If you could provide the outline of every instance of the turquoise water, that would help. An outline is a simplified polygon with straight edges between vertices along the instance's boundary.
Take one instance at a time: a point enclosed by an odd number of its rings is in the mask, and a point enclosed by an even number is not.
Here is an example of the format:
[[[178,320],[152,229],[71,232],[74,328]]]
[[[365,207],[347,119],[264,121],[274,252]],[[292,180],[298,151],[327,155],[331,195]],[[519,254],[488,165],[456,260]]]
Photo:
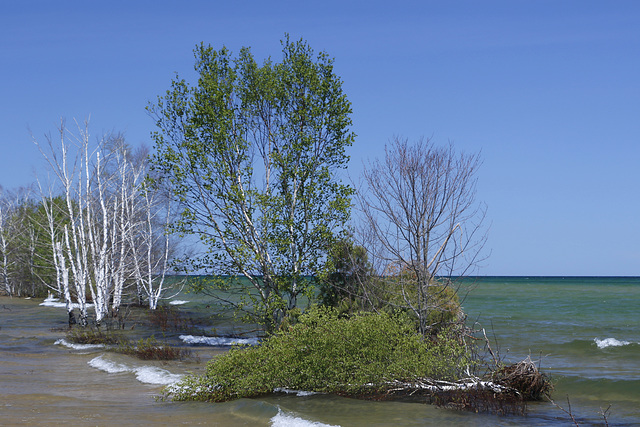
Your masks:
[[[474,281],[474,288],[462,304],[471,321],[477,319],[490,338],[495,336],[502,356],[511,361],[517,361],[530,354],[533,360],[540,360],[541,368],[551,375],[556,385],[554,400],[566,408],[568,395],[574,413],[585,422],[596,422],[601,420],[597,413],[611,405],[609,424],[640,424],[640,278],[616,277],[483,277]]]
[[[130,425],[311,426],[334,425],[346,426],[491,425],[563,426],[572,424],[567,416],[548,402],[530,404],[528,417],[501,417],[483,414],[461,413],[427,405],[395,402],[371,402],[326,395],[275,395],[257,399],[244,399],[223,404],[161,402],[154,399],[166,381],[188,372],[203,372],[206,360],[226,348],[194,347],[201,357],[201,362],[150,363],[98,349],[72,349],[59,343],[66,320],[64,309],[40,306],[41,301],[4,298],[0,299],[0,425]],[[556,383],[555,401],[566,408],[569,397],[573,414],[582,425],[604,425],[603,418],[597,413],[611,405],[608,425],[640,425],[640,278],[566,278],[484,277],[473,281],[473,289],[462,302],[471,322],[477,321],[496,342],[492,344],[507,361],[518,361],[530,355]],[[175,298],[189,302],[179,306],[193,311],[216,306],[201,297],[186,294]]]

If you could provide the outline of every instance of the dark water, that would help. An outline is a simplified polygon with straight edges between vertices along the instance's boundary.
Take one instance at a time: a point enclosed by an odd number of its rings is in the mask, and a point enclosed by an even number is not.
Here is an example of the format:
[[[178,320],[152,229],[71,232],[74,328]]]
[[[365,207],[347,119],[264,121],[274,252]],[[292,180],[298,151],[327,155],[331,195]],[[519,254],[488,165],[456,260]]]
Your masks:
[[[528,417],[502,417],[455,412],[425,405],[393,402],[370,402],[324,395],[275,395],[260,399],[246,399],[220,404],[162,402],[155,399],[164,386],[187,372],[203,372],[205,361],[226,348],[193,347],[201,362],[150,363],[96,348],[90,349],[69,348],[59,341],[65,334],[52,328],[65,326],[64,309],[39,306],[42,301],[0,298],[0,425],[146,425],[301,426],[324,425],[358,426],[477,425],[571,425],[569,417],[549,403],[531,404]],[[507,278],[480,278],[463,304],[470,319],[477,319],[498,344],[493,345],[506,360],[519,361],[528,355],[541,361],[542,369],[551,374],[556,384],[555,401],[566,408],[568,394],[573,412],[581,425],[605,424],[598,412],[610,406],[609,425],[640,425],[640,278]],[[187,309],[204,308],[207,302],[195,300],[189,295],[179,298],[192,301],[180,307]],[[166,338],[177,341],[177,333]]]

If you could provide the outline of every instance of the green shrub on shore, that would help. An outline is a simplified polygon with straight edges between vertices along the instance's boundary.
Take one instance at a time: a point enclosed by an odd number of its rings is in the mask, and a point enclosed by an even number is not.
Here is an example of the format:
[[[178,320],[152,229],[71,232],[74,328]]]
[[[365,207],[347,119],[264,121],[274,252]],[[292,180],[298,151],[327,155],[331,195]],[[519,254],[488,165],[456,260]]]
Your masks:
[[[209,362],[206,373],[202,376],[191,376],[166,390],[167,395],[175,400],[227,401],[238,398],[253,397],[270,393],[279,388],[323,392],[362,397],[373,396],[384,392],[394,380],[409,381],[420,378],[456,380],[471,360],[463,344],[456,339],[442,334],[435,340],[426,340],[417,334],[411,321],[384,313],[358,313],[347,318],[339,317],[335,308],[317,307],[300,316],[297,323],[278,332],[256,347],[235,349]]]

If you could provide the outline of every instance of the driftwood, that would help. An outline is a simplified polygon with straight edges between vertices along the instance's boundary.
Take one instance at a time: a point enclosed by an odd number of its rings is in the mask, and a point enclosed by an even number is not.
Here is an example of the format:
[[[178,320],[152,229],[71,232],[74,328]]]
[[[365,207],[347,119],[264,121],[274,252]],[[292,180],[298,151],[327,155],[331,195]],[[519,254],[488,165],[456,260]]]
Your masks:
[[[376,398],[383,400],[396,400],[434,404],[441,407],[477,412],[486,412],[500,414],[524,414],[526,410],[526,403],[521,394],[517,389],[475,377],[470,377],[454,382],[426,379],[414,380],[410,382],[395,381],[388,384],[389,388],[381,395]]]
[[[383,391],[360,397],[378,400],[396,400],[434,404],[441,407],[477,412],[487,412],[501,415],[512,414],[524,415],[526,411],[526,401],[541,400],[545,395],[550,394],[552,387],[548,378],[538,370],[536,366],[529,357],[521,362],[511,365],[502,367],[484,378],[471,376],[454,382],[437,380],[426,378],[414,379],[410,381],[401,381],[397,380],[386,383]]]

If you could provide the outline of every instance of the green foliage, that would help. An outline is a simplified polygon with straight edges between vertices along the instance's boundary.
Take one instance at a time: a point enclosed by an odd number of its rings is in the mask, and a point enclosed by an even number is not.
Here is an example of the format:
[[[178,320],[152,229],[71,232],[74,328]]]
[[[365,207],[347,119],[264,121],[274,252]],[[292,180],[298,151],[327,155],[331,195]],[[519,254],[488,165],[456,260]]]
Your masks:
[[[434,301],[433,306],[426,318],[426,323],[430,325],[447,324],[459,321],[462,315],[463,315],[457,290],[452,284],[444,284],[440,282],[432,283],[428,288],[427,294],[432,301]]]
[[[25,195],[13,198],[0,194],[0,242],[4,242],[0,247],[0,284],[5,292],[14,295],[28,295],[38,297],[45,297],[50,290],[56,288],[56,272],[54,264],[51,239],[61,240],[63,226],[69,222],[68,216],[65,212],[64,200],[60,197],[46,198],[37,202]],[[53,229],[49,227],[48,215],[52,216],[54,224]]]
[[[350,312],[367,308],[367,304],[363,297],[365,285],[373,280],[372,268],[369,264],[366,249],[361,246],[357,246],[350,237],[343,237],[333,244],[328,254],[323,273],[320,279],[321,283],[319,297],[321,304],[328,306],[337,307],[339,312]]]
[[[304,41],[292,42],[287,37],[282,43],[282,62],[273,62],[269,58],[259,67],[249,48],[243,48],[236,58],[225,48],[218,50],[202,44],[195,49],[197,83],[193,86],[177,76],[167,93],[147,109],[155,117],[158,130],[154,135],[156,153],[152,160],[154,176],[169,183],[183,209],[180,219],[172,224],[172,231],[181,235],[191,234],[199,237],[207,251],[187,260],[191,268],[211,274],[245,278],[249,282],[240,298],[230,302],[251,321],[261,323],[272,331],[282,319],[285,312],[298,306],[299,297],[312,297],[315,281],[308,279],[316,275],[331,243],[349,218],[352,189],[338,180],[336,174],[347,166],[348,158],[345,149],[354,141],[354,133],[349,132],[351,105],[342,91],[342,81],[333,73],[333,60],[324,52],[317,54]],[[214,283],[224,289],[228,283]]]
[[[327,258],[325,274],[321,276],[319,299],[323,305],[336,308],[339,313],[350,314],[361,310],[372,311],[401,312],[415,323],[418,330],[420,319],[410,307],[419,307],[419,297],[426,297],[429,301],[428,305],[430,309],[423,317],[426,324],[431,326],[427,331],[432,335],[448,325],[461,319],[462,313],[456,287],[447,280],[434,280],[426,286],[424,291],[418,292],[419,286],[414,273],[409,269],[389,269],[386,276],[377,276],[369,262],[366,249],[357,245],[349,238],[344,238],[335,242],[331,249]]]
[[[471,362],[462,342],[454,336],[441,335],[436,340],[427,341],[415,333],[415,328],[411,323],[388,314],[359,313],[347,318],[338,316],[336,310],[319,306],[298,317],[298,323],[281,330],[257,347],[248,348],[238,347],[209,362],[206,375],[189,377],[166,391],[176,400],[222,401],[271,393],[278,388],[334,393],[353,396],[365,396],[383,392],[394,380],[409,381],[420,378],[429,378],[454,380],[460,376],[462,368]]]
[[[429,326],[426,331],[430,336],[451,324],[459,322],[463,315],[456,287],[451,283],[444,281],[433,281],[426,286],[426,290],[418,292],[418,287],[414,279],[403,274],[376,279],[376,292],[371,292],[377,299],[377,306],[381,309],[388,309],[392,307],[403,312],[414,321],[418,330],[420,321]],[[418,314],[409,307],[419,307],[418,301],[421,296],[428,299],[428,310],[424,313],[420,313],[422,319],[418,318]]]

